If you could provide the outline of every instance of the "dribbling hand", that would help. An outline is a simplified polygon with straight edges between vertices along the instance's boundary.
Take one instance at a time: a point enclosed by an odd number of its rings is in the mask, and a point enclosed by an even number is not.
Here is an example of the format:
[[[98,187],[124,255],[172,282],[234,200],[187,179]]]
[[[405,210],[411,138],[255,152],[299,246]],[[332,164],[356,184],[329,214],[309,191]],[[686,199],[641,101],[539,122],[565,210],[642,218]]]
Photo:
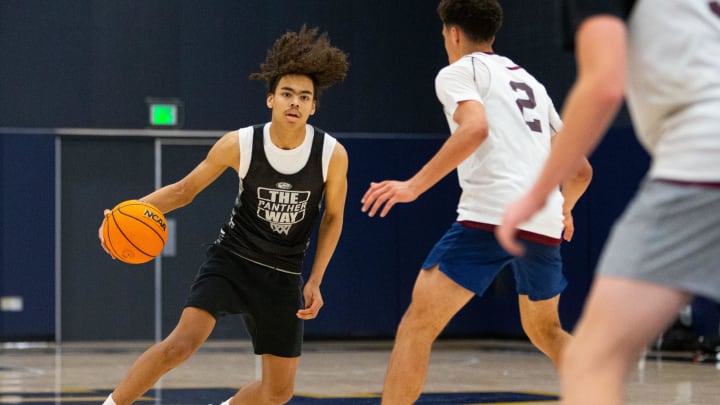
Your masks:
[[[106,208],[103,212],[104,217],[102,222],[98,230],[98,237],[100,241],[101,246],[104,251],[114,259],[116,259],[115,258],[106,246],[105,243],[103,232],[104,225],[106,220],[108,216],[111,212],[111,210],[107,209]]]

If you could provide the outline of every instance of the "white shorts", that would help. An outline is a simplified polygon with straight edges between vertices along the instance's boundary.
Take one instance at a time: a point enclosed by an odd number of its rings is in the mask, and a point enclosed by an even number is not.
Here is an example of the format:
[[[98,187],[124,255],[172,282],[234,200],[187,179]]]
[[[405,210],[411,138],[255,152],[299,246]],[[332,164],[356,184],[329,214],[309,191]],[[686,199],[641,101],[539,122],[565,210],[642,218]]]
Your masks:
[[[616,276],[645,281],[673,288],[720,301],[720,189],[700,186],[681,185],[655,180],[646,180],[624,213],[614,226],[599,262],[597,274],[605,276]]]

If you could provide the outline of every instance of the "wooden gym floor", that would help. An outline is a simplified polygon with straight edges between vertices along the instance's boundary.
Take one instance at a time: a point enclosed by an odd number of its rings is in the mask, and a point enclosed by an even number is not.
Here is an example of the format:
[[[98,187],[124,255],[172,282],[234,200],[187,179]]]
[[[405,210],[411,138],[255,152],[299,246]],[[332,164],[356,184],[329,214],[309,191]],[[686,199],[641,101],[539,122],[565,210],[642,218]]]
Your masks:
[[[558,379],[552,364],[528,343],[481,340],[443,340],[436,343],[423,393],[417,404],[558,404]],[[66,343],[59,347],[47,344],[0,343],[0,404],[67,405],[100,404],[138,356],[152,342],[121,342]],[[379,396],[392,341],[374,342],[306,342],[296,381],[296,394],[289,404],[349,405],[379,404]],[[247,341],[215,341],[211,340],[188,361],[168,374],[137,403],[151,405],[195,405],[218,404],[228,398],[236,389],[254,378],[256,371],[256,360]],[[651,353],[640,362],[629,383],[628,404],[638,405],[701,404],[720,404],[720,368],[714,358],[699,358],[691,353]]]

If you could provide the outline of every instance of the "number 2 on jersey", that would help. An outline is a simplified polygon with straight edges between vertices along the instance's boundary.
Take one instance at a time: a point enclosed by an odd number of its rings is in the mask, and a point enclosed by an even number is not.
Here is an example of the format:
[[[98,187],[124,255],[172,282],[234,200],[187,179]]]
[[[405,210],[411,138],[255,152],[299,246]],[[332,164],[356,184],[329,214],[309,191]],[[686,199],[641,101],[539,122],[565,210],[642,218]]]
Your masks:
[[[516,104],[520,110],[521,114],[525,117],[525,109],[531,110],[536,107],[534,93],[531,87],[522,82],[509,81],[509,85],[516,93],[520,92],[524,93],[523,96],[516,99]],[[530,121],[526,120],[525,122],[532,132],[542,132],[541,123],[537,118]]]

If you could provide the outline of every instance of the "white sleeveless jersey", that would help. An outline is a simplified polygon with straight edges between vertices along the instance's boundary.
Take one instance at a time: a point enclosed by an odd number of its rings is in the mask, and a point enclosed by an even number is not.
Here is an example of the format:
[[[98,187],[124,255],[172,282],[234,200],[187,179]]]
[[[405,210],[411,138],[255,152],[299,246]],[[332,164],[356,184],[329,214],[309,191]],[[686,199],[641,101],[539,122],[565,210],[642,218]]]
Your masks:
[[[720,182],[720,6],[717,2],[690,0],[637,1],[628,21],[628,63],[629,69],[628,92],[628,105],[639,140],[653,157],[649,176],[655,178],[696,182]]]
[[[470,221],[494,225],[499,224],[505,207],[527,192],[537,177],[550,152],[551,138],[562,126],[559,116],[543,85],[526,71],[507,58],[499,55],[486,53],[473,53],[440,70],[436,78],[436,93],[443,107],[451,132],[455,131],[459,125],[452,119],[460,101],[474,100],[481,102],[484,107],[489,127],[489,136],[477,150],[458,166],[457,171],[462,192],[458,206],[458,221]],[[521,225],[519,229],[559,239],[562,231],[562,196],[557,189],[549,197],[545,207],[526,223]]]

